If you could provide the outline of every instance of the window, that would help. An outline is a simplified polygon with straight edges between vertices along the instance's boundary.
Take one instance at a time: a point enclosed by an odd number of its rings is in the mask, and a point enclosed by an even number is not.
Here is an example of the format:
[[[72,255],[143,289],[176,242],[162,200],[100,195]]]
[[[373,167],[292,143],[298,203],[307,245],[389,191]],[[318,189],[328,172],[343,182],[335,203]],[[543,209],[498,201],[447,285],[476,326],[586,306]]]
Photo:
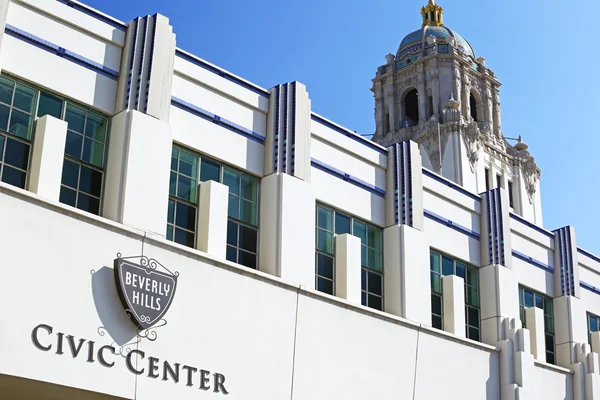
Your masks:
[[[461,262],[445,255],[432,251],[431,250],[430,255],[432,315],[432,327],[439,329],[443,329],[443,295],[442,276],[455,275],[463,278],[465,283],[465,305],[466,337],[473,340],[480,341],[480,310],[479,293],[478,270],[474,267]]]
[[[496,186],[497,188],[501,188],[503,187],[502,182],[502,176],[498,174],[496,176]]]
[[[21,83],[4,76],[0,76],[0,181],[25,189],[27,179],[33,129],[33,115],[36,105],[37,91]]]
[[[167,239],[194,248],[196,244],[196,228],[198,201],[198,183],[211,180],[225,184],[229,187],[227,239],[227,259],[251,268],[256,269],[258,264],[258,208],[259,184],[257,178],[224,165],[207,157],[201,156],[178,146],[174,146],[172,152],[167,229],[166,235]]]
[[[508,181],[508,190],[509,204],[510,208],[514,208],[514,198],[513,185],[511,181]]]
[[[99,214],[100,210],[103,187],[105,160],[105,146],[108,134],[108,119],[92,111],[65,101],[63,118],[68,124],[60,197],[61,202],[94,214]],[[43,93],[39,104],[44,106],[38,110],[39,117],[46,114],[55,115],[62,106],[61,100]]]
[[[527,288],[520,286],[519,289],[519,296],[520,318],[524,327],[526,327],[526,320],[525,309],[534,306],[543,310],[544,312],[544,325],[546,349],[546,362],[553,364],[555,363],[555,343],[553,317],[553,308],[552,299],[542,294],[533,291]]]
[[[485,179],[486,191],[489,191],[490,189],[490,170],[487,168],[485,168]]]
[[[317,204],[316,249],[316,289],[335,296],[335,266],[334,235],[349,233],[361,239],[361,304],[379,310],[383,310],[383,276],[382,243],[382,229],[348,215]]]
[[[0,180],[25,189],[26,184],[33,132],[34,117],[41,117],[47,114],[67,121],[68,126],[60,194],[60,201],[91,213],[99,214],[102,195],[103,178],[105,158],[105,145],[108,134],[108,119],[102,115],[46,92],[42,92],[6,76],[0,76]]]
[[[587,313],[588,338],[588,342],[591,346],[591,333],[594,332],[600,331],[600,317],[590,313]]]

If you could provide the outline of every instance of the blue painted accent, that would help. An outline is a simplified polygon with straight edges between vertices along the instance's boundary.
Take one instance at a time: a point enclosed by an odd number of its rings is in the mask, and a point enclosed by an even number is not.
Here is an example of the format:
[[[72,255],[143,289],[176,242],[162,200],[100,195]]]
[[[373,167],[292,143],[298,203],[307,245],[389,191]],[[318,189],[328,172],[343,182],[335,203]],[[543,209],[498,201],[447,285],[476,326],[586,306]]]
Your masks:
[[[597,262],[600,263],[600,257],[596,256],[593,254],[583,249],[578,247],[577,250],[577,252],[588,257]]]
[[[72,62],[105,76],[115,81],[118,79],[119,73],[109,68],[75,53],[61,47],[22,30],[6,23],[5,29],[5,33],[49,52],[53,53],[58,56]]]
[[[83,13],[101,21],[107,24],[112,26],[117,29],[125,32],[127,29],[127,24],[120,22],[101,14],[97,11],[82,4],[76,3],[72,1],[68,0],[57,0],[57,1]]]
[[[138,28],[140,19],[139,17],[134,20],[132,28],[133,29],[132,46],[131,46],[129,62],[128,67],[128,74],[127,87],[125,95],[125,108],[130,108],[130,103],[131,87],[134,61],[136,48]]]
[[[393,161],[394,169],[393,173],[394,185],[394,204],[395,220],[395,224],[399,224],[399,176],[398,153],[398,145],[393,145]]]
[[[265,137],[259,134],[216,115],[196,106],[193,105],[175,97],[172,97],[171,103],[172,105],[196,115],[234,132],[246,137],[260,144],[264,144]]]
[[[356,186],[368,191],[380,197],[384,197],[386,193],[384,190],[380,189],[346,173],[320,161],[313,158],[311,160],[311,166],[315,167],[315,168],[330,174],[350,183]]]
[[[580,287],[590,291],[596,294],[599,294],[600,296],[600,288],[596,288],[596,287],[590,284],[588,284],[582,281],[580,281]]]
[[[470,192],[466,190],[460,186],[449,180],[427,169],[423,168],[423,175],[427,176],[443,184],[452,188],[476,201],[480,202],[481,198],[480,196]]]
[[[295,150],[296,128],[295,124],[296,122],[296,83],[295,81],[291,83],[292,89],[292,123],[291,130],[292,128],[291,137],[291,175],[295,177]]]
[[[149,96],[149,92],[152,73],[152,69],[154,56],[154,50],[156,36],[157,14],[153,15],[152,37],[150,47],[149,65],[148,69],[148,73],[145,92],[145,96],[144,113],[147,113]]]
[[[515,250],[512,250],[512,255],[515,257],[535,266],[548,272],[554,272],[554,268],[526,255]]]
[[[386,156],[388,153],[387,149],[386,149],[371,141],[360,136],[355,133],[335,125],[312,113],[311,114],[311,120],[320,123],[325,126],[354,140]]]
[[[253,92],[262,96],[262,97],[269,98],[270,94],[267,90],[259,88],[240,79],[220,69],[208,64],[200,59],[193,56],[187,54],[178,49],[177,48],[175,54],[180,57],[200,67],[220,76],[221,77],[239,85]]]
[[[281,85],[276,86],[275,118],[275,122],[274,141],[274,157],[273,164],[274,162],[273,168],[274,172],[279,172],[279,136],[280,120],[279,122],[280,116],[280,95]]]
[[[510,213],[510,218],[511,218],[535,230],[552,239],[554,239],[554,235],[553,233],[542,228],[532,223],[527,221],[519,216],[513,213]]]
[[[569,227],[564,227],[554,231],[555,235],[555,251],[558,251],[559,257],[559,265],[555,267],[559,268],[561,283],[561,287],[562,295],[568,295],[575,296],[575,287],[573,271],[574,270],[573,255],[571,249],[572,245],[571,238],[571,231]]]
[[[289,89],[287,84],[283,86],[284,111],[283,114],[283,155],[282,163],[283,165],[283,172],[287,174],[287,145],[288,123],[288,99],[289,101],[288,91]]]
[[[141,85],[141,80],[143,72],[144,66],[144,61],[146,46],[146,39],[148,31],[149,22],[148,20],[148,16],[143,18],[143,33],[140,44],[141,48],[141,54],[139,60],[137,82],[136,89],[136,93],[135,104],[134,109],[139,111],[139,104]]]
[[[428,210],[424,210],[424,215],[428,218],[452,229],[468,236],[475,239],[480,240],[480,234],[468,228],[454,222],[448,219],[434,213]]]
[[[409,224],[413,228],[413,194],[412,171],[412,162],[411,147],[409,142],[404,142],[404,146],[406,146],[408,158],[407,162],[408,176],[408,181],[407,185],[408,189],[408,197],[407,202],[408,200]]]

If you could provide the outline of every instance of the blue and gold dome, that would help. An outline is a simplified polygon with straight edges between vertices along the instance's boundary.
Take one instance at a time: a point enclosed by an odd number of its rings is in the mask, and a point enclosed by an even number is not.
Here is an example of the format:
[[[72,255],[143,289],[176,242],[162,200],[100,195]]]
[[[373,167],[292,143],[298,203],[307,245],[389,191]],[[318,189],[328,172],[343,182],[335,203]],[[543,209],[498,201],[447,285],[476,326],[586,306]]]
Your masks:
[[[469,43],[459,34],[443,25],[443,8],[435,4],[435,0],[429,0],[429,4],[421,9],[421,13],[423,17],[423,26],[419,29],[407,35],[402,41],[400,45],[395,60],[405,64],[410,64],[423,56],[428,42],[427,39],[432,36],[441,42],[454,38],[456,46],[464,53],[475,60],[475,52]]]

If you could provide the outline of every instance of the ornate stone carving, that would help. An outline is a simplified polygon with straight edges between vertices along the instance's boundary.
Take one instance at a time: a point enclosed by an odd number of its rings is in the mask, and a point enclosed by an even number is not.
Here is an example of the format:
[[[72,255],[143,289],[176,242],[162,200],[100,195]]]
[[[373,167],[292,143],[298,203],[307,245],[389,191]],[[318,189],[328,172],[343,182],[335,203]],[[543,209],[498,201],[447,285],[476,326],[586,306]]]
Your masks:
[[[413,140],[425,149],[427,153],[434,171],[439,172],[441,171],[440,150],[442,155],[448,139],[448,135],[442,135],[439,128],[438,118],[435,114],[430,119],[421,126],[419,134]],[[440,147],[440,140],[441,142],[441,150]]]
[[[519,161],[524,179],[525,186],[528,197],[530,204],[533,204],[537,187],[541,174],[541,170],[538,168],[534,158],[527,150],[517,152],[517,157],[516,157]]]
[[[483,144],[483,137],[476,122],[472,121],[467,125],[465,129],[461,130],[467,153],[467,157],[471,170],[471,172],[475,173],[478,160],[479,156],[479,152]]]

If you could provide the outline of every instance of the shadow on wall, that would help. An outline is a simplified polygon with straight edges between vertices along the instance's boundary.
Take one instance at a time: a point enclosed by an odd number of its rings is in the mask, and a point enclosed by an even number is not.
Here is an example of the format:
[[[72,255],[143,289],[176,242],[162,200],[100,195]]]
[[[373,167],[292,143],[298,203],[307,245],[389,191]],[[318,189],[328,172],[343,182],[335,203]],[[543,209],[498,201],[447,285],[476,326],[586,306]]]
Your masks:
[[[103,336],[106,332],[119,346],[123,346],[131,341],[137,334],[136,328],[125,312],[119,298],[115,284],[113,269],[105,266],[98,271],[92,273],[92,291],[95,307],[102,324],[98,329],[98,333]]]
[[[499,353],[491,353],[489,359],[489,376],[486,382],[486,399],[491,400],[499,400],[500,398],[501,385],[500,368],[500,364]]]

